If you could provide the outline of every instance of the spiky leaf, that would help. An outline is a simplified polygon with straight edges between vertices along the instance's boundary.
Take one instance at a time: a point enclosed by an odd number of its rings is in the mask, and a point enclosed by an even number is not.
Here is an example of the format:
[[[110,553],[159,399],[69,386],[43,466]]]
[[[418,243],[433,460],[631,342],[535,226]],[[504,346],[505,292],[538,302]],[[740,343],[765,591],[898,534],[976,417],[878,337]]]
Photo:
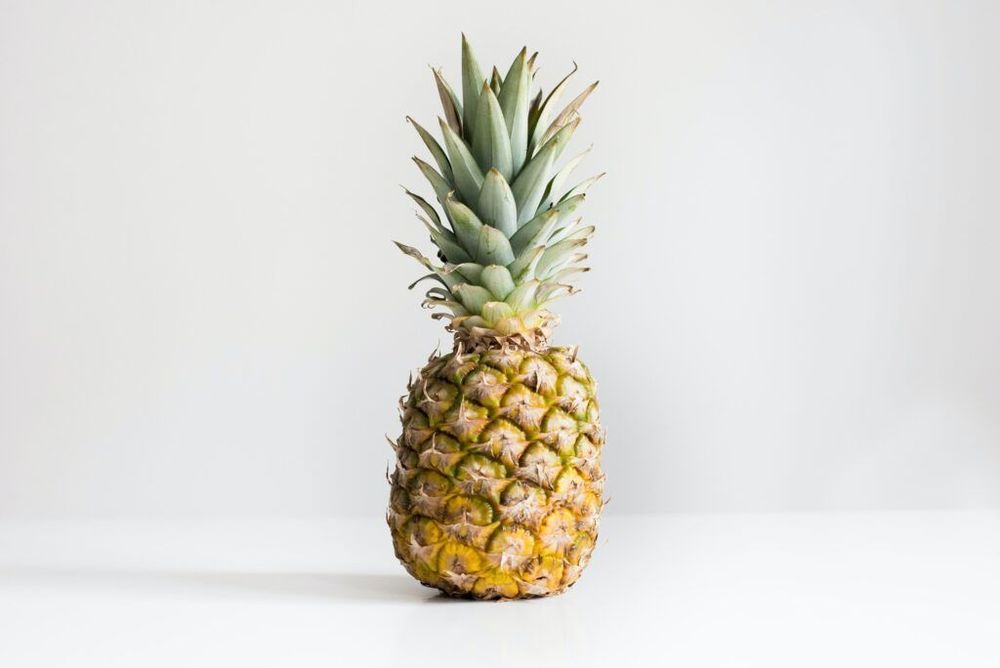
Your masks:
[[[605,172],[590,178],[583,181],[572,188],[563,195],[560,202],[568,201],[570,199],[586,193],[589,188],[598,181],[605,176]]]
[[[484,304],[495,299],[493,295],[486,289],[478,285],[464,284],[460,284],[451,290],[460,300],[465,307],[472,313],[479,313]]]
[[[457,285],[458,281],[450,273],[446,268],[442,267],[436,266],[417,249],[399,242],[394,242],[397,247],[405,254],[415,259],[427,268],[431,270],[436,277],[450,289]]]
[[[539,281],[535,280],[529,280],[519,285],[509,294],[505,300],[515,311],[521,311],[527,309],[532,303],[537,290],[539,286]]]
[[[599,82],[594,82],[565,107],[561,113],[555,118],[542,136],[541,141],[543,145],[550,138],[567,125],[573,122],[578,118],[578,110],[583,103],[596,88]]]
[[[483,305],[482,312],[482,317],[493,325],[505,319],[513,317],[514,313],[511,306],[501,301],[491,301]]]
[[[544,246],[539,245],[523,251],[507,267],[513,278],[520,283],[533,277],[533,270],[545,250]]]
[[[546,248],[535,270],[536,276],[545,277],[550,268],[559,268],[564,266],[565,262],[571,259],[578,249],[586,243],[586,239],[567,239]]]
[[[509,136],[513,166],[513,173],[517,174],[525,163],[528,138],[528,113],[530,89],[529,72],[527,61],[527,52],[525,47],[516,57],[503,81],[503,85],[499,98],[500,106],[503,112]]]
[[[405,118],[416,130],[438,165],[440,172],[445,179],[449,181],[453,181],[452,169],[448,159],[444,151],[432,135],[425,130],[422,126],[409,116]]]
[[[469,253],[462,248],[456,241],[446,236],[443,233],[431,230],[431,236],[433,243],[442,251],[448,263],[457,263],[466,262],[472,259]]]
[[[431,185],[438,200],[443,203],[449,193],[453,187],[430,165],[414,155],[413,160]]]
[[[471,140],[474,134],[473,129],[477,113],[479,97],[485,78],[469,42],[463,33],[462,38],[462,85],[463,119],[465,134],[465,138]]]
[[[580,239],[587,240],[592,236],[596,228],[592,225],[586,226],[579,226],[581,219],[577,219],[574,223],[563,228],[555,231],[550,239],[550,243],[557,243],[566,240]]]
[[[511,188],[518,208],[518,223],[523,224],[533,218],[540,202],[551,174],[554,162],[563,148],[567,144],[576,128],[576,124],[571,123],[556,133],[526,165],[514,182]]]
[[[403,189],[410,198],[414,200],[414,201],[435,224],[439,228],[443,229],[439,215],[432,205],[431,205],[422,197],[410,191],[404,187]]]
[[[552,275],[550,280],[557,283],[561,283],[571,276],[578,273],[585,273],[590,271],[590,267],[574,266],[559,271]]]
[[[529,249],[546,243],[551,233],[559,222],[559,213],[554,208],[539,215],[528,224],[521,228],[515,236],[511,238],[512,249],[518,254],[525,252]]]
[[[511,150],[503,115],[497,97],[489,86],[484,85],[480,96],[472,152],[482,170],[497,169],[505,179],[509,179],[512,171]]]
[[[472,210],[464,204],[458,201],[451,193],[445,200],[444,205],[453,224],[456,236],[460,245],[475,259],[477,253],[481,230],[485,227]]]
[[[455,266],[454,270],[469,281],[476,284],[480,284],[481,274],[484,269],[483,265],[471,262],[465,262]]]
[[[477,209],[482,222],[498,229],[509,238],[517,231],[517,214],[516,203],[512,192],[503,175],[495,169],[491,169],[486,175],[480,194]]]
[[[584,151],[570,159],[555,175],[548,184],[539,207],[539,211],[546,209],[552,205],[558,197],[568,178],[576,168],[590,152],[592,148],[591,146]]]
[[[498,265],[488,265],[482,272],[480,279],[480,283],[489,290],[498,299],[505,299],[515,287],[513,279],[509,271],[506,267]]]
[[[547,128],[546,122],[548,117],[557,103],[569,80],[578,69],[577,63],[573,62],[573,68],[552,90],[545,99],[536,106],[533,113],[529,115],[529,130],[530,134],[529,153],[533,154],[540,145],[542,136]]]
[[[503,80],[497,68],[494,65],[490,82],[490,87],[493,91],[495,95],[499,96],[502,86]]]
[[[448,123],[457,134],[461,135],[462,131],[462,105],[454,91],[444,78],[440,71],[432,68],[433,73],[440,100]]]
[[[445,145],[452,167],[454,175],[454,181],[463,200],[467,202],[473,202],[477,200],[484,176],[464,141],[444,121],[440,120],[441,129],[444,137]]]
[[[485,265],[492,264],[506,265],[514,260],[514,255],[507,237],[500,231],[492,227],[483,225],[479,232],[479,244],[474,256],[477,262]]]

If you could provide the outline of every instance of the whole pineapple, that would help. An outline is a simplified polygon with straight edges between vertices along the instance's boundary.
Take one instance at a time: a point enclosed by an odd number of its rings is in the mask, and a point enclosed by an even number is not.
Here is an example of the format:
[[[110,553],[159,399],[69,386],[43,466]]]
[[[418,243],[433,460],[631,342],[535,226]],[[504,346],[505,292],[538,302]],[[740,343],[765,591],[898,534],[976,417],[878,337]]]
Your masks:
[[[522,49],[503,78],[495,67],[487,80],[463,35],[461,100],[436,70],[434,76],[444,110],[440,123],[444,146],[410,118],[438,167],[413,158],[433,189],[445,217],[422,197],[410,192],[442,263],[437,265],[412,247],[396,244],[430,271],[424,278],[439,283],[427,291],[426,307],[443,307],[455,340],[453,352],[434,356],[408,385],[408,395],[401,400],[402,436],[392,444],[397,456],[387,517],[397,557],[415,578],[448,594],[486,599],[537,597],[561,592],[576,582],[596,543],[599,514],[604,503],[600,451],[605,437],[599,423],[595,381],[572,348],[550,347],[548,338],[557,318],[547,309],[553,300],[577,291],[565,281],[574,273],[586,271],[582,249],[595,229],[572,217],[596,176],[562,192],[568,177],[587,152],[557,164],[580,121],[578,109],[597,84],[588,87],[558,113],[554,112],[569,75],[547,94],[531,94],[536,58]]]

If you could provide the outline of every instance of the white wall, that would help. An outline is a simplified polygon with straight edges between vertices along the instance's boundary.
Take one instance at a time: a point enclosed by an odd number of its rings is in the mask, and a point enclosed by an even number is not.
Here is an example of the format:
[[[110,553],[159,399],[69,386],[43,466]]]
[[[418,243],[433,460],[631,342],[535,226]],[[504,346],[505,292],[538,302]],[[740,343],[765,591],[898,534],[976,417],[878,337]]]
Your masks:
[[[404,288],[418,270],[389,243],[423,237],[397,184],[425,187],[407,157],[422,149],[404,114],[432,123],[437,101],[427,64],[442,65],[457,83],[459,30],[467,31],[484,60],[507,63],[524,41],[541,52],[542,78],[550,85],[577,59],[580,85],[600,77],[599,93],[587,104],[577,145],[596,144],[587,169],[609,172],[584,212],[599,227],[583,295],[565,302],[558,342],[577,342],[602,383],[611,511],[808,509],[1000,506],[1000,4],[988,2],[691,2],[638,4],[561,2],[445,3],[221,2],[144,3],[25,0],[0,2],[0,515],[379,514],[386,503],[384,433],[397,431],[395,404],[408,374],[445,335]]]

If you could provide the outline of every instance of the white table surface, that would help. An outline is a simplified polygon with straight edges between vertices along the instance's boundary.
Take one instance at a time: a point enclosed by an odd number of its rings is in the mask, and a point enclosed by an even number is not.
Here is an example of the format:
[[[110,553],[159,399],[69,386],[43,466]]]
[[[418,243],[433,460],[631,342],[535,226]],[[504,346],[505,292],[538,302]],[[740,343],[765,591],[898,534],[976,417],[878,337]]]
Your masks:
[[[478,603],[442,598],[412,581],[395,562],[382,519],[212,522],[0,522],[0,667],[11,668],[42,666],[102,667],[399,666],[918,666],[1000,667],[1000,513],[983,511],[818,514],[607,516],[593,561],[579,584],[562,597],[513,603]]]

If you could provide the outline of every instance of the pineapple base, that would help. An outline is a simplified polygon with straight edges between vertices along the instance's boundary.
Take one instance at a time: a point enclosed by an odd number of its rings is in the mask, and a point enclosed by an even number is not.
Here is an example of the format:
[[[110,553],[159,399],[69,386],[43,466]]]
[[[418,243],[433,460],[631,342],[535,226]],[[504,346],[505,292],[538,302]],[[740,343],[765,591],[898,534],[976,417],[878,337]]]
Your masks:
[[[396,555],[408,572],[420,582],[452,596],[481,599],[531,598],[561,593],[577,581],[596,544],[599,516],[604,504],[600,452],[605,438],[599,423],[595,381],[571,348],[547,348],[537,351],[517,347],[481,348],[465,353],[460,342],[455,351],[442,356],[434,355],[408,386],[408,395],[401,400],[403,433],[393,446],[397,456],[387,516]]]

